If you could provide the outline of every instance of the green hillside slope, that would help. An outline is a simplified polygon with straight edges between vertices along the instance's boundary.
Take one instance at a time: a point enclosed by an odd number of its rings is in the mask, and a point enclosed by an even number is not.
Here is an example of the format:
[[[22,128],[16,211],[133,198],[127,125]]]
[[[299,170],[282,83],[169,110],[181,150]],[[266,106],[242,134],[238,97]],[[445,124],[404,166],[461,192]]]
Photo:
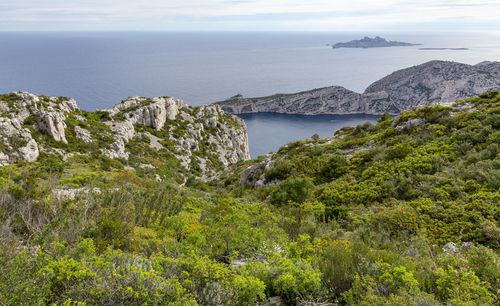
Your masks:
[[[200,180],[195,166],[176,171],[180,162],[172,153],[167,159],[162,153],[171,152],[167,144],[162,152],[150,148],[148,139],[132,138],[127,147],[130,157],[126,160],[97,154],[82,158],[77,154],[65,159],[52,152],[42,152],[36,161],[23,161],[0,167],[0,302],[5,305],[36,304],[79,305],[255,305],[275,302],[292,305],[494,305],[500,302],[500,162],[500,93],[491,92],[450,105],[426,107],[406,112],[395,118],[384,115],[376,125],[368,124],[340,129],[332,138],[304,140],[286,145],[277,152],[258,159],[225,166],[210,151],[210,146],[200,146],[195,154],[219,171],[208,181]],[[2,153],[24,145],[14,138],[8,139]],[[153,129],[137,126],[136,131],[166,137]],[[36,138],[46,146],[55,143],[41,134]],[[69,134],[68,144],[58,146],[76,150]],[[107,127],[93,124],[90,130]]]

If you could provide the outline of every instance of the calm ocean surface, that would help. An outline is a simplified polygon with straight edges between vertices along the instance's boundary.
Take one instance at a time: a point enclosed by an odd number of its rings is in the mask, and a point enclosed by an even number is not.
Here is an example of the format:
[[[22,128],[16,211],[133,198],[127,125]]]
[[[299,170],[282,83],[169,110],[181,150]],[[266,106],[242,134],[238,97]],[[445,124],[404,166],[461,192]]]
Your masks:
[[[322,138],[333,136],[334,131],[346,126],[353,126],[367,122],[375,123],[380,116],[368,115],[315,115],[313,116],[301,115],[266,113],[257,113],[253,114],[241,114],[247,125],[250,149],[252,158],[277,150],[284,144],[298,140],[310,139],[312,135],[316,133]]]
[[[293,33],[215,32],[50,32],[0,32],[0,92],[29,91],[38,94],[74,97],[82,109],[108,108],[130,95],[140,95],[150,97],[168,95],[181,98],[191,105],[200,105],[224,99],[239,93],[247,97],[294,92],[338,84],[360,93],[372,82],[396,70],[435,59],[456,61],[473,64],[486,60],[500,60],[500,34],[413,34],[409,35],[376,33],[317,33],[309,32]],[[309,137],[315,133],[325,137],[341,126],[361,123],[371,119],[365,116],[308,117],[304,116],[262,114],[245,116],[248,127],[252,157],[275,150],[288,141]],[[360,38],[366,35],[379,35],[388,39],[419,43],[424,43],[423,47],[466,47],[466,51],[432,51],[409,47],[365,49],[332,49],[325,45]]]

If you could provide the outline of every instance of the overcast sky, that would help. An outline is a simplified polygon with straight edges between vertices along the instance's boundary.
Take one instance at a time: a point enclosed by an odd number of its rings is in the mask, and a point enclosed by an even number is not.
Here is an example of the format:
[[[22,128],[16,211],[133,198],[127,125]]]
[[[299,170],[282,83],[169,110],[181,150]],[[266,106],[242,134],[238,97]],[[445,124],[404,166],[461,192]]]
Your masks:
[[[0,31],[33,30],[159,30],[293,30],[346,31],[435,31],[463,30],[500,31],[500,0],[341,0],[155,0],[0,0]]]

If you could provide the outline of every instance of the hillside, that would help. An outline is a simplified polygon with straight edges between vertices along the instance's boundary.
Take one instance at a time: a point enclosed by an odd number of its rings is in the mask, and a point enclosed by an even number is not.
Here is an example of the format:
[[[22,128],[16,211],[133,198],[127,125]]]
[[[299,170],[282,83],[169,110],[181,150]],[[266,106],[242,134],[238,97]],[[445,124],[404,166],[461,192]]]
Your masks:
[[[352,114],[356,113],[371,114],[382,114],[386,112],[396,114],[414,107],[445,102],[452,102],[493,90],[500,90],[500,62],[483,62],[476,65],[470,65],[453,62],[441,61],[431,61],[426,63],[397,71],[373,83],[362,93],[357,93],[339,86],[335,86],[311,90],[293,94],[279,94],[267,97],[253,98],[243,98],[240,94],[225,101],[217,102],[225,112],[236,114],[260,112],[269,112],[312,115],[319,114]]]
[[[490,92],[445,106],[427,106],[404,112],[394,119],[384,113],[377,123],[343,128],[331,138],[303,140],[283,146],[277,153],[246,161],[244,144],[233,161],[227,154],[218,153],[227,136],[234,132],[244,138],[244,128],[235,117],[221,114],[217,106],[191,108],[169,98],[130,98],[108,111],[89,113],[79,110],[71,99],[37,97],[19,93],[2,97],[2,126],[24,119],[18,134],[4,128],[2,153],[9,158],[0,169],[0,302],[5,305],[36,304],[78,305],[301,305],[498,305],[500,290],[500,164],[500,93]],[[209,136],[193,135],[188,118],[202,125],[219,142],[200,151],[190,150],[192,156],[213,160],[212,175],[199,179],[202,172],[192,165],[183,168],[180,148],[186,140]],[[122,126],[132,124],[135,136],[126,141]],[[162,139],[164,149],[152,150],[153,138],[146,133]],[[123,153],[120,145],[111,146],[120,139],[125,143]],[[35,141],[39,157],[24,153],[36,151]]]

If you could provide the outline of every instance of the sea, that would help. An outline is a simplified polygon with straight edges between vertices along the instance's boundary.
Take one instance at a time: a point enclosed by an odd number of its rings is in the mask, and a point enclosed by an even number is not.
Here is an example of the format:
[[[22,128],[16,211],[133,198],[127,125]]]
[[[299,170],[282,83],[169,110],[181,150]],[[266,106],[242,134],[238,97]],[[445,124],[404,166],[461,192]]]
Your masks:
[[[182,99],[192,106],[207,104],[241,94],[247,97],[265,96],[277,93],[290,93],[333,85],[342,86],[361,93],[368,85],[394,71],[431,60],[447,60],[473,64],[483,61],[500,61],[500,33],[424,33],[310,32],[0,32],[0,93],[15,91],[27,91],[37,94],[74,97],[80,108],[90,111],[110,107],[129,96],[171,96]],[[375,121],[377,117],[364,115],[308,116],[273,114],[242,115],[247,125],[251,155],[255,157],[273,151],[291,141],[309,138],[314,134],[324,137],[331,136],[339,127]],[[388,39],[423,44],[420,46],[361,49],[331,49],[330,44],[377,35]],[[419,50],[423,48],[467,48],[467,50]]]

